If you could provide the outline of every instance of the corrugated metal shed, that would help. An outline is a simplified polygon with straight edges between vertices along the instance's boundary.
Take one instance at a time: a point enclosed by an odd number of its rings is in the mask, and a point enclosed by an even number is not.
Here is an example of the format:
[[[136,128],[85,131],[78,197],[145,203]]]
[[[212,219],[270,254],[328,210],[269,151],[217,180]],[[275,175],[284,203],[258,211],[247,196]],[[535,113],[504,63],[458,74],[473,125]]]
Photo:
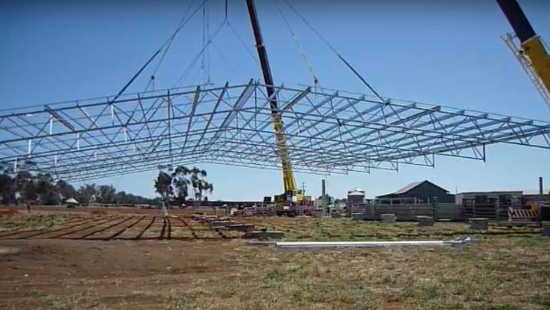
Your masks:
[[[409,184],[393,193],[391,193],[396,195],[403,194],[404,194],[421,185],[425,183],[426,182],[433,186],[438,188],[446,192],[448,192],[447,190],[427,180],[423,180],[423,181],[414,182]]]
[[[415,199],[416,203],[421,202],[425,203],[433,201],[437,199],[438,202],[445,203],[455,203],[455,196],[449,193],[449,191],[427,180],[420,181],[414,182],[394,192],[388,194],[382,195],[375,197],[378,199]]]
[[[417,181],[419,182],[414,182],[409,184],[402,188],[394,192],[393,194],[403,194],[413,189],[418,186],[424,182],[428,182],[426,181]]]

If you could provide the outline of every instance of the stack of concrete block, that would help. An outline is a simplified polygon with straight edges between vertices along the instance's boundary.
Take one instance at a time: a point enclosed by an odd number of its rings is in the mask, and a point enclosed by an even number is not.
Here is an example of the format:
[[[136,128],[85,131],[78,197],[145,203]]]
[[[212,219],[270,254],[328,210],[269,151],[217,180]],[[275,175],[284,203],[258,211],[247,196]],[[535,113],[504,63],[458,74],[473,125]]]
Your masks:
[[[416,216],[416,218],[418,222],[417,226],[433,226],[435,222],[433,218],[434,217],[426,216]]]
[[[550,223],[544,223],[543,222],[542,227],[541,235],[546,237],[550,237]]]
[[[236,224],[237,223],[233,221],[221,220],[212,220],[214,221],[210,221],[210,225],[215,226],[227,226]]]
[[[488,222],[489,222],[488,218],[471,218],[469,219],[470,225],[470,229],[472,230],[487,231],[488,229]]]
[[[351,216],[352,220],[355,221],[363,221],[367,218],[366,217],[365,213],[352,213]]]
[[[227,228],[227,229],[236,231],[245,232],[249,232],[254,231],[255,227],[255,225],[251,224],[233,224],[235,225],[230,225],[226,226]]]
[[[250,238],[262,240],[275,239],[280,239],[284,238],[284,233],[280,231],[269,231],[265,229],[261,229],[263,230],[256,231],[252,231],[248,232],[245,234],[245,238]]]
[[[382,214],[380,215],[381,219],[381,222],[384,223],[395,223],[397,218],[395,214]]]
[[[215,220],[217,221],[212,221],[209,223],[214,230],[228,230],[228,228],[227,227],[231,225],[235,225],[236,223],[232,221],[225,221]]]
[[[212,221],[216,221],[219,220],[218,217],[214,216],[201,216],[196,218],[196,220],[197,220],[204,224],[211,223]]]

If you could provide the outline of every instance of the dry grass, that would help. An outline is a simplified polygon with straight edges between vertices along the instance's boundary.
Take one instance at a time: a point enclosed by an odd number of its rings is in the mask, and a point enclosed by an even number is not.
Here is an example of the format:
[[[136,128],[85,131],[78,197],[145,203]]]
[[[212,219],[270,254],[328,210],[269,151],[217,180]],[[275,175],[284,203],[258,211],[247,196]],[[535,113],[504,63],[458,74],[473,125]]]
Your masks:
[[[49,229],[61,224],[65,222],[68,218],[67,214],[54,213],[34,212],[29,214],[28,212],[22,213],[21,212],[16,214],[7,216],[4,215],[0,215],[0,231],[30,230],[36,230]]]
[[[467,246],[447,248],[369,249],[332,250],[311,252],[281,251],[271,248],[250,247],[242,240],[212,242],[202,241],[183,242],[177,241],[114,241],[108,242],[51,240],[1,241],[0,245],[23,248],[20,253],[0,256],[0,284],[0,308],[15,309],[239,309],[442,309],[507,310],[518,309],[550,309],[550,239],[532,235],[476,235],[477,242]],[[459,224],[441,224],[428,228],[419,228],[412,224],[385,225],[351,221],[344,219],[246,219],[260,226],[285,230],[289,239],[360,240],[409,238],[418,239],[450,238],[468,234],[467,226]],[[189,232],[180,226],[172,232],[176,236],[188,236]],[[202,235],[217,234],[203,230],[195,223],[196,233]],[[491,228],[491,232],[499,232],[498,228]]]
[[[550,245],[548,241],[537,238],[506,239],[502,238],[488,238],[475,245],[461,248],[441,249],[418,249],[356,250],[294,253],[277,252],[265,249],[235,248],[235,255],[224,259],[241,262],[229,270],[233,273],[223,279],[199,281],[189,289],[172,292],[167,299],[168,309],[304,309],[544,309],[550,298],[550,255],[543,250]]]
[[[355,222],[345,218],[339,219],[333,219],[321,218],[317,219],[299,218],[250,218],[246,219],[259,227],[266,227],[270,229],[284,231],[287,240],[313,240],[320,241],[343,240],[351,241],[372,240],[425,239],[455,238],[458,236],[462,236],[474,234],[518,234],[534,232],[536,229],[525,227],[510,228],[491,226],[488,232],[473,232],[469,230],[469,225],[462,223],[437,223],[431,227],[418,227],[416,223],[396,223],[391,225],[374,222]]]

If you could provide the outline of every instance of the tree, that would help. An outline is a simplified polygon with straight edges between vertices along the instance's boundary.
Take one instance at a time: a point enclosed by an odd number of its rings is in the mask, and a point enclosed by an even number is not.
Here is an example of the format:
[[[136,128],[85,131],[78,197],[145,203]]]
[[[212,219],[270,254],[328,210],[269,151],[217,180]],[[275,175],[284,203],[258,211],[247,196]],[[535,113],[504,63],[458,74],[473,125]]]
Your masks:
[[[33,161],[27,159],[20,162],[15,165],[11,163],[0,162],[0,195],[1,203],[6,204],[33,201],[48,205],[58,204],[69,198],[74,198],[84,204],[88,204],[98,199],[104,203],[131,204],[129,205],[142,204],[159,204],[157,199],[150,199],[143,197],[122,192],[117,192],[115,188],[111,185],[84,184],[77,191],[75,187],[64,180],[54,180],[52,174],[41,172]]]
[[[77,198],[76,198],[79,202],[83,204],[88,205],[96,200],[97,186],[94,184],[84,184],[78,189],[76,194]]]
[[[3,204],[8,204],[13,201],[15,201],[15,191],[14,193],[15,185],[14,179],[12,176],[12,171],[10,171],[10,166],[6,165],[0,164],[0,168],[1,172],[0,177],[0,195]]]
[[[14,195],[12,194],[13,182],[13,178],[10,176],[6,174],[1,174],[0,177],[0,193],[2,200],[3,203],[6,204],[14,200]]]
[[[193,167],[190,171],[190,175],[191,175],[190,179],[192,187],[193,187],[194,195],[195,206],[202,201],[203,196],[206,191],[212,193],[214,188],[212,184],[204,180],[205,177],[207,177],[207,172],[196,167]]]
[[[129,196],[125,191],[120,191],[116,193],[115,198],[115,202],[117,205],[122,203],[125,202],[130,202],[128,203],[133,204],[136,202],[130,201]]]
[[[176,196],[175,198],[181,208],[184,205],[188,196],[188,190],[191,183],[188,177],[190,171],[187,167],[183,166],[177,166],[172,173],[172,181],[175,191]]]
[[[176,200],[180,207],[185,204],[186,200],[197,202],[202,201],[203,195],[207,192],[212,192],[214,188],[212,184],[205,181],[204,179],[207,175],[207,172],[196,167],[189,169],[188,167],[180,165],[175,168],[170,174],[162,169],[170,170],[170,167],[159,167],[160,170],[154,183],[155,192],[159,193],[165,203],[168,204],[172,196]],[[194,199],[189,198],[189,188],[193,188]]]
[[[43,204],[49,205],[58,203],[58,199],[54,184],[53,183],[53,179],[50,174],[45,174],[39,173],[35,178],[33,182],[34,184],[34,189],[35,195],[39,202]]]
[[[166,172],[161,170],[158,175],[155,181],[154,185],[155,191],[161,195],[162,199],[166,205],[169,205],[169,202],[170,198],[173,194],[173,190],[172,183],[173,179],[171,175],[170,174]]]
[[[75,188],[70,184],[67,182],[63,180],[58,180],[56,183],[55,187],[58,194],[60,200],[62,201],[66,200],[70,198],[76,198],[77,196],[77,192]]]
[[[104,204],[110,204],[115,203],[115,201],[116,189],[111,185],[101,185],[94,188],[96,189],[96,193],[97,201]]]

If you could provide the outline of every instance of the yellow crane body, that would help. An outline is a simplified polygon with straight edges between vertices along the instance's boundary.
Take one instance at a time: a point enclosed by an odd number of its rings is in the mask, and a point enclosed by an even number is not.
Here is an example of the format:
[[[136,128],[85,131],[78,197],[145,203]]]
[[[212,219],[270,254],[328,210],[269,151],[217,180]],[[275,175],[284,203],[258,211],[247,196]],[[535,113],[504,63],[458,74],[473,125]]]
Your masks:
[[[550,90],[550,56],[541,38],[535,31],[516,0],[497,0],[497,2],[520,42],[521,49],[520,52],[524,54],[529,59],[531,67],[538,77],[548,93]]]
[[[539,35],[537,35],[521,43],[522,50],[525,54],[530,60],[533,68],[537,74],[544,85],[546,89],[550,91],[550,57],[544,45],[542,40]]]
[[[290,160],[288,153],[286,137],[284,133],[282,117],[278,105],[278,100],[275,92],[273,79],[269,63],[266,49],[264,45],[259,23],[254,0],[246,0],[247,7],[255,40],[261,68],[269,101],[278,154],[281,161],[283,172],[284,193],[281,195],[275,195],[275,202],[279,203],[288,202],[292,203],[295,198],[297,202],[303,201],[303,191],[297,190]]]
[[[516,0],[497,0],[497,2],[514,31],[520,42],[521,48],[521,52],[525,54],[529,59],[531,63],[531,66],[546,89],[546,93],[550,93],[550,56],[540,36],[535,31]],[[550,191],[547,198],[550,203]]]

